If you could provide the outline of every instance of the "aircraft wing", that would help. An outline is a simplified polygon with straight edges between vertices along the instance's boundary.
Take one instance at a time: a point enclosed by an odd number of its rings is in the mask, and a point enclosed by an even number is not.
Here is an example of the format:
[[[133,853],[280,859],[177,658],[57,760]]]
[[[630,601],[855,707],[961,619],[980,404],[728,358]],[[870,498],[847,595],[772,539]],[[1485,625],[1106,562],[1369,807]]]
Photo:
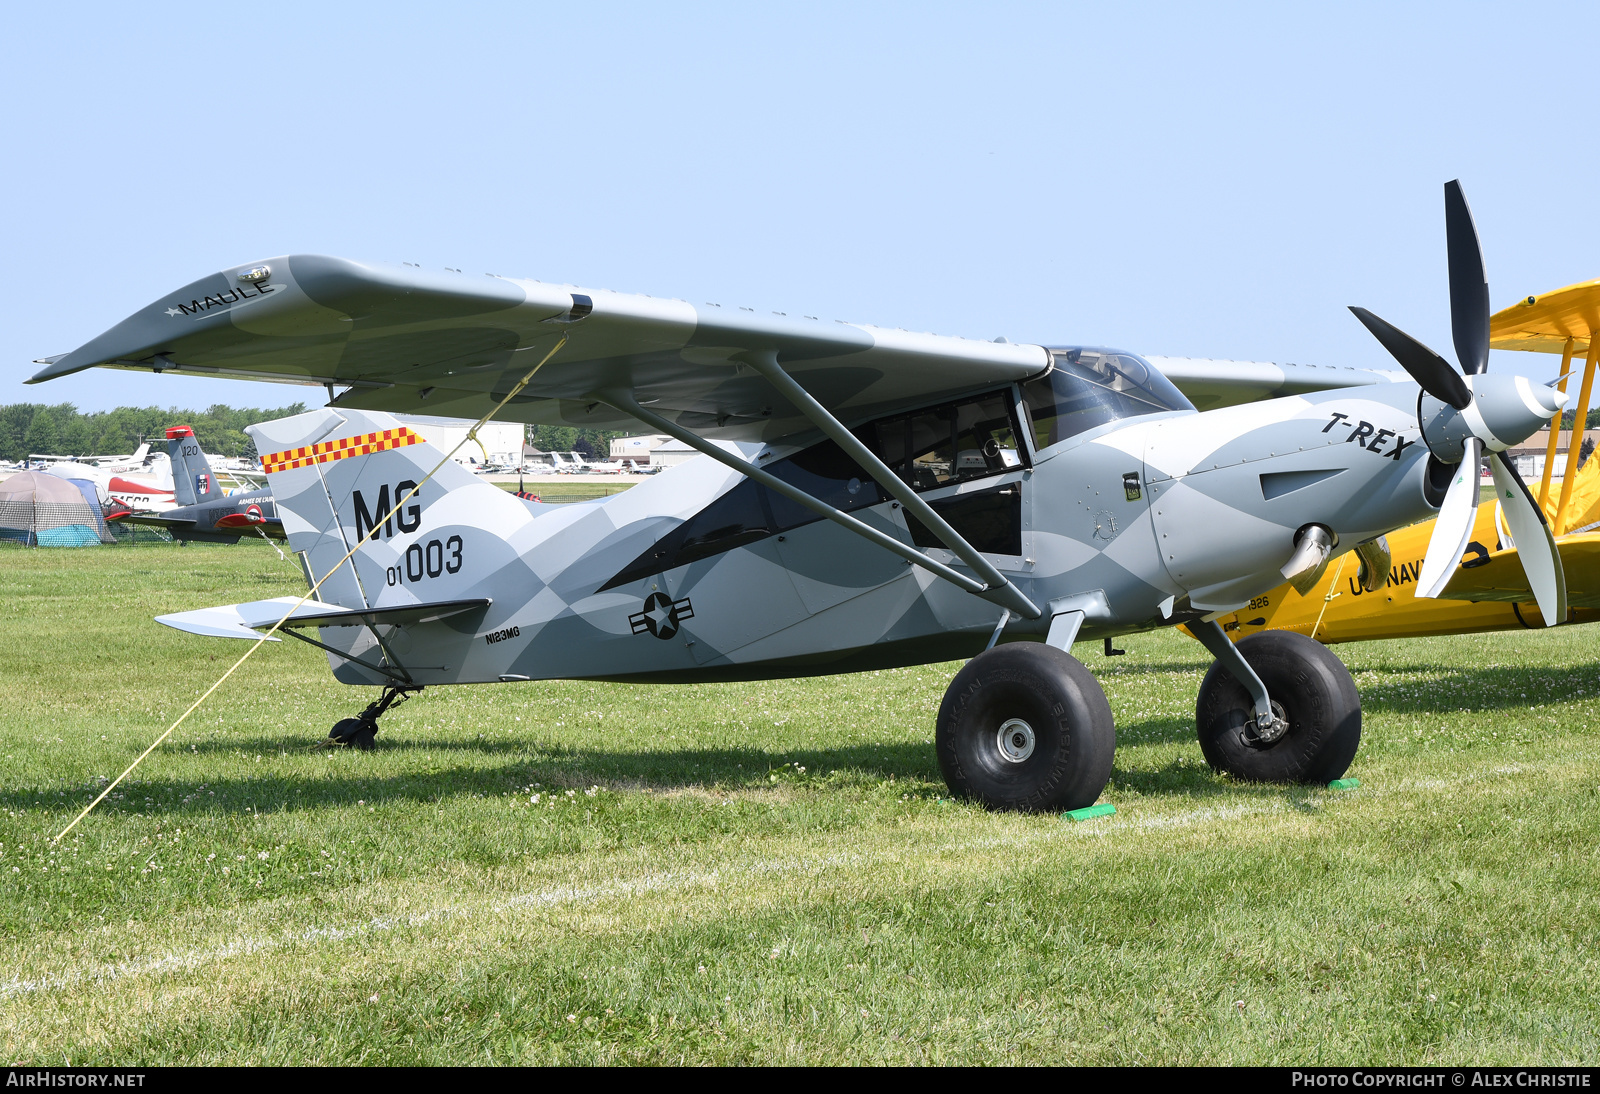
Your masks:
[[[706,436],[766,440],[812,427],[740,356],[775,351],[785,369],[836,416],[859,420],[888,410],[1042,373],[1049,361],[1039,346],[967,340],[710,303],[701,304],[524,280],[369,264],[321,256],[295,255],[223,270],[158,300],[71,353],[47,360],[30,384],[97,366],[349,387],[331,405],[471,418],[482,416],[565,336],[570,340],[500,416],[529,423],[612,428],[637,424],[593,397],[600,390],[622,390],[652,410]]]
[[[1537,296],[1529,296],[1491,316],[1490,343],[1492,348],[1562,354],[1569,338],[1573,341],[1573,354],[1580,357],[1588,351],[1590,332],[1600,327],[1600,279],[1571,285]]]
[[[1327,389],[1364,386],[1388,382],[1412,382],[1409,375],[1399,370],[1379,370],[1353,367],[1151,356],[1147,358],[1202,411],[1266,399]]]
[[[159,528],[164,530],[193,528],[197,522],[192,519],[175,519],[155,512],[129,509],[105,514],[105,519],[109,522],[140,525]]]
[[[1455,600],[1527,603],[1535,599],[1514,547],[1494,553],[1486,562],[1470,567],[1459,568],[1440,596]],[[1569,607],[1577,608],[1600,608],[1600,532],[1562,536],[1557,543],[1566,577]]]

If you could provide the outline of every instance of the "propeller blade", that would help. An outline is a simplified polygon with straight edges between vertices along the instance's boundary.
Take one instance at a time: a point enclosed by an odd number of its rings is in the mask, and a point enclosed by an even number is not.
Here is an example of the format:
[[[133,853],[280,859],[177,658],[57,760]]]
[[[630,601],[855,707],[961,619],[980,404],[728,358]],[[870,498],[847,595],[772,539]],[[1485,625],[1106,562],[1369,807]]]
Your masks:
[[[1459,363],[1464,373],[1472,375],[1485,371],[1488,363],[1490,322],[1489,293],[1480,244],[1472,215],[1458,179],[1445,183],[1445,198],[1449,277],[1453,339]]]
[[[1479,492],[1479,483],[1482,442],[1475,437],[1470,437],[1463,443],[1463,456],[1439,512],[1417,583],[1416,598],[1436,598],[1454,573],[1463,555],[1475,523]]]
[[[1351,311],[1427,393],[1461,411],[1471,402],[1471,394],[1461,377],[1450,364],[1428,347],[1364,308],[1352,306]]]
[[[1568,613],[1566,585],[1562,560],[1551,529],[1507,455],[1501,451],[1491,463],[1498,499],[1525,573],[1547,627],[1565,621]]]

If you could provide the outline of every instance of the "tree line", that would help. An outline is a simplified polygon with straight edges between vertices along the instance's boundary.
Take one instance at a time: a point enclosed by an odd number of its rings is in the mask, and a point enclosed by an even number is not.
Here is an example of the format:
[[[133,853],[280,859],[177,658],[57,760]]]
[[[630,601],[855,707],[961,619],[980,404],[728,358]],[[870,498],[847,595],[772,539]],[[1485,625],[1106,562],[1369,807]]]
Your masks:
[[[1587,412],[1585,429],[1593,429],[1600,428],[1600,407],[1594,407]],[[1568,430],[1572,428],[1575,418],[1575,408],[1569,408],[1563,412],[1561,429]],[[1575,400],[1577,394],[1573,392],[1568,396]]]
[[[32,454],[83,457],[132,453],[144,439],[157,451],[164,450],[165,429],[179,424],[191,426],[205,452],[227,458],[256,456],[251,439],[243,430],[248,425],[302,413],[308,408],[302,402],[275,409],[239,408],[218,404],[201,411],[171,407],[121,407],[110,411],[83,413],[70,403],[49,405],[24,403],[0,406],[0,460],[19,461]],[[544,451],[577,451],[592,459],[608,457],[611,439],[626,435],[620,431],[532,425],[526,427],[526,443]]]
[[[17,462],[32,454],[87,457],[135,452],[141,440],[150,442],[154,450],[165,451],[165,429],[179,424],[191,426],[206,453],[227,457],[255,457],[252,439],[243,430],[246,425],[302,413],[307,409],[302,402],[276,409],[236,408],[218,404],[201,411],[176,408],[122,407],[110,411],[83,413],[70,403],[54,404],[15,404],[0,406],[0,459]]]

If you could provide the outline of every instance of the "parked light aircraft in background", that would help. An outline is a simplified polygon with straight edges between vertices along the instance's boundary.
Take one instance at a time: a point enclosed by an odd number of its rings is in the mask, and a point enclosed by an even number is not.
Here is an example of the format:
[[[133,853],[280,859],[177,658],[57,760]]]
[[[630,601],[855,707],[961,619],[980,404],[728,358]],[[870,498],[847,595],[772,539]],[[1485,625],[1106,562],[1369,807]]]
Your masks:
[[[227,495],[223,491],[191,427],[179,426],[167,429],[168,453],[173,471],[175,505],[160,512],[141,512],[125,505],[106,511],[107,521],[156,527],[166,530],[176,539],[185,542],[192,540],[235,543],[244,536],[260,536],[282,539],[285,534],[270,487]]]
[[[179,613],[161,621],[196,634],[252,638],[289,613],[285,632],[325,648],[338,680],[383,686],[382,698],[334,727],[335,738],[370,746],[380,716],[397,699],[430,684],[585,678],[664,682],[792,677],[971,657],[949,688],[935,724],[936,754],[952,790],[1000,808],[1068,809],[1093,803],[1110,775],[1115,738],[1110,707],[1094,677],[1068,653],[1074,643],[1187,622],[1218,660],[1202,684],[1196,726],[1209,761],[1245,779],[1323,781],[1343,773],[1360,741],[1360,697],[1339,659],[1305,635],[1271,631],[1234,646],[1214,620],[1291,577],[1315,577],[1334,555],[1434,513],[1460,510],[1484,448],[1498,453],[1532,434],[1566,397],[1521,377],[1487,375],[1489,306],[1476,233],[1458,184],[1445,186],[1454,341],[1466,378],[1424,346],[1366,311],[1356,312],[1417,383],[1330,370],[1333,389],[1200,412],[1144,358],[1115,350],[980,342],[500,278],[476,279],[313,256],[284,256],[210,275],[141,310],[76,351],[48,360],[35,383],[96,366],[305,381],[347,387],[323,409],[250,427],[289,536],[321,598],[292,609],[294,597]],[[613,429],[638,422],[706,454],[603,501],[549,507],[515,498],[451,462],[388,413],[420,410],[476,418],[505,400],[504,415],[526,422]],[[1552,619],[1566,614],[1559,555],[1511,465],[1493,464],[1534,591]],[[1424,570],[1454,570],[1466,536],[1431,542]]]
[[[149,453],[145,445],[146,454],[138,468],[122,465],[112,468],[93,463],[71,460],[55,461],[45,468],[45,473],[68,480],[81,479],[93,483],[103,507],[120,506],[141,511],[160,512],[177,505],[171,468],[166,453]]]
[[[1265,630],[1291,630],[1327,643],[1539,627],[1546,624],[1520,565],[1516,543],[1504,520],[1503,498],[1493,504],[1478,508],[1462,561],[1432,598],[1418,581],[1426,548],[1436,524],[1431,521],[1388,535],[1387,544],[1396,563],[1379,589],[1367,593],[1356,579],[1356,567],[1330,567],[1329,575],[1302,594],[1287,583],[1254,599],[1242,610],[1220,621],[1235,640]],[[1538,501],[1552,529],[1567,583],[1568,614],[1556,622],[1588,622],[1600,619],[1600,461],[1592,458],[1579,468],[1580,444],[1600,361],[1600,341],[1592,337],[1600,325],[1600,281],[1590,281],[1523,299],[1490,317],[1491,348],[1562,354],[1559,388],[1566,391],[1575,355],[1583,354],[1582,379],[1560,488],[1553,488],[1561,415],[1553,416]]]

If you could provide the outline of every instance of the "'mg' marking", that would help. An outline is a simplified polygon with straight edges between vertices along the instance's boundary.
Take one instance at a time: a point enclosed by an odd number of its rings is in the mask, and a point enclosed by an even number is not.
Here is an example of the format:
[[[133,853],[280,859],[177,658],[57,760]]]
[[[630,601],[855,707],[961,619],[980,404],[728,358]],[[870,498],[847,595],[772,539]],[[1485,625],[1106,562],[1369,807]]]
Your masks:
[[[375,508],[370,511],[360,490],[353,491],[354,516],[357,541],[364,540],[367,534],[375,528],[378,520],[389,517],[391,507],[389,486],[385,484],[378,491]],[[394,525],[398,523],[400,533],[414,532],[420,525],[420,492],[415,500],[418,504],[407,505],[392,518],[384,520],[384,538],[392,538],[395,531]],[[394,498],[397,503],[418,485],[412,480],[403,480],[394,486]]]

